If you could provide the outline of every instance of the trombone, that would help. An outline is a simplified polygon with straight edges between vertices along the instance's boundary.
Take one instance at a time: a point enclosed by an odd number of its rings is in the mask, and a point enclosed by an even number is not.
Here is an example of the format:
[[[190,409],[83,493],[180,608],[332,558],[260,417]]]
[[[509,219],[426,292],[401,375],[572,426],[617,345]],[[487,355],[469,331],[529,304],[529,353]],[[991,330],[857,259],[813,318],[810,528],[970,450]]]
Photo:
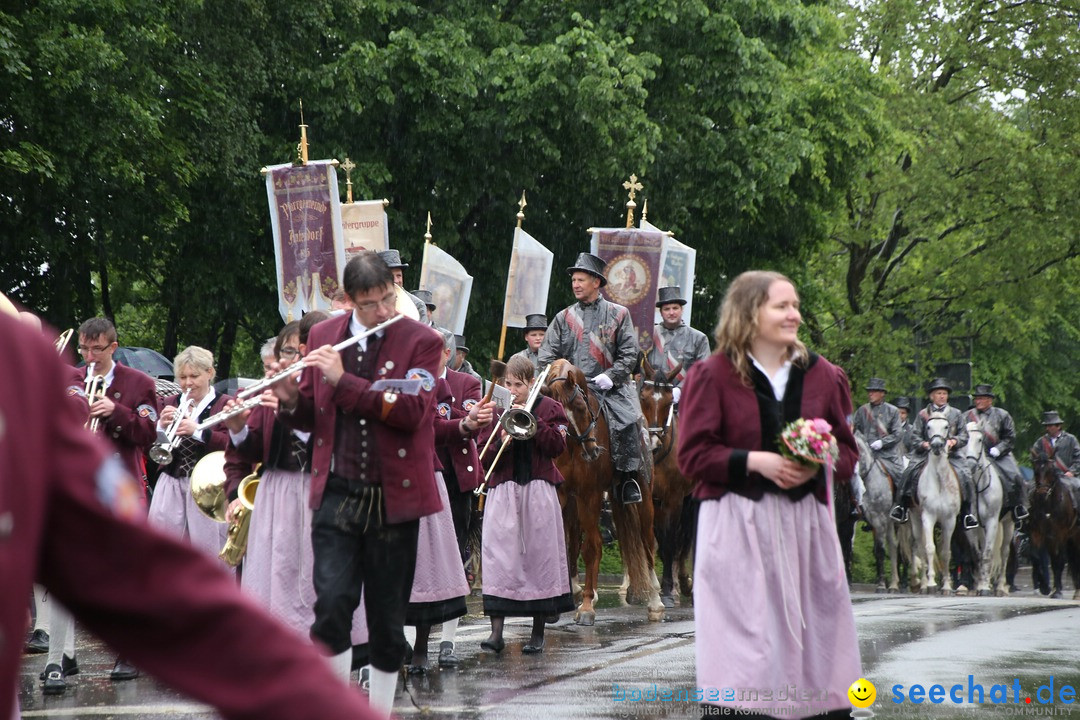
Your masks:
[[[504,433],[504,438],[486,474],[482,483],[474,492],[481,497],[478,504],[478,509],[482,511],[486,496],[486,489],[491,475],[505,450],[512,440],[527,440],[533,437],[537,430],[537,424],[535,416],[531,411],[538,399],[551,368],[549,363],[535,381],[522,408],[512,408],[503,413],[499,420],[499,427]],[[498,432],[494,431],[492,436]]]
[[[152,446],[148,453],[150,459],[162,466],[170,465],[173,458],[173,452],[179,443],[180,438],[177,434],[180,424],[186,417],[191,407],[190,390],[185,390],[179,400],[177,409],[170,424],[164,433],[164,440]]]

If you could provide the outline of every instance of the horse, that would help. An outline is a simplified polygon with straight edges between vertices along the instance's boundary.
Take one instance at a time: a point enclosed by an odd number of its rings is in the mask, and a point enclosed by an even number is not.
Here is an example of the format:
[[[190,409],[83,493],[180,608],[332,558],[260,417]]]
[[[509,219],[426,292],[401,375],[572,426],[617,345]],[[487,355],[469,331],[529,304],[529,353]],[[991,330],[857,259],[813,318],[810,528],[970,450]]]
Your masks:
[[[658,544],[662,570],[660,598],[665,607],[675,607],[674,594],[676,567],[680,592],[689,597],[692,592],[692,581],[687,566],[693,547],[694,520],[693,501],[689,496],[694,482],[679,471],[677,465],[677,445],[678,425],[671,380],[679,374],[682,364],[669,371],[655,370],[645,358],[641,364],[644,378],[639,389],[639,398],[649,434],[653,463],[652,497],[655,510],[654,529]]]
[[[1062,480],[1055,460],[1039,449],[1032,449],[1032,456],[1035,484],[1031,497],[1029,538],[1033,549],[1033,562],[1040,563],[1039,556],[1044,552],[1048,554],[1053,574],[1053,598],[1062,598],[1061,582],[1063,570],[1067,562],[1075,589],[1073,599],[1080,599],[1080,540],[1077,527],[1078,514],[1071,493]],[[1049,574],[1043,566],[1043,577],[1047,578]]]
[[[615,471],[609,448],[609,428],[598,398],[592,393],[581,370],[564,359],[553,361],[545,384],[544,393],[563,404],[569,423],[566,449],[556,460],[556,465],[565,480],[559,487],[567,543],[568,563],[572,588],[577,588],[577,570],[579,553],[585,562],[585,584],[575,618],[578,624],[593,625],[595,621],[595,603],[602,546],[598,529],[603,495],[612,488]],[[647,603],[649,620],[660,622],[664,616],[664,607],[659,596],[659,584],[654,569],[655,538],[653,528],[654,509],[651,494],[643,491],[641,503],[625,506],[613,499],[611,503],[623,562],[629,580],[627,598]],[[651,469],[651,455],[642,453],[647,464],[641,475],[643,481]]]
[[[930,447],[925,467],[921,470],[918,480],[917,503],[913,510],[912,527],[920,560],[926,564],[925,580],[922,584],[922,593],[930,593],[937,587],[936,572],[941,571],[941,593],[948,595],[952,593],[950,572],[951,548],[950,542],[960,508],[961,496],[958,477],[949,462],[947,444],[949,439],[949,421],[945,413],[930,413],[926,424]],[[935,549],[934,528],[940,524],[942,532],[940,545]]]
[[[1014,525],[1011,513],[1002,514],[1004,498],[1004,487],[997,467],[986,452],[984,434],[977,423],[971,421],[967,426],[969,438],[966,450],[968,459],[975,461],[974,482],[976,493],[974,509],[980,523],[980,528],[968,532],[969,536],[974,538],[973,546],[977,560],[974,576],[975,589],[979,596],[991,595],[991,583],[997,596],[1008,595],[1008,585],[1005,580],[1005,572],[1014,529]]]
[[[863,510],[865,519],[872,529],[874,537],[874,552],[877,575],[877,593],[895,593],[899,591],[899,573],[898,568],[901,557],[910,565],[912,550],[912,535],[909,525],[896,526],[889,514],[893,505],[893,484],[880,461],[875,460],[869,445],[859,432],[855,436],[859,451],[858,471],[864,482]],[[884,558],[887,551],[889,557],[891,573],[887,584],[884,569]]]

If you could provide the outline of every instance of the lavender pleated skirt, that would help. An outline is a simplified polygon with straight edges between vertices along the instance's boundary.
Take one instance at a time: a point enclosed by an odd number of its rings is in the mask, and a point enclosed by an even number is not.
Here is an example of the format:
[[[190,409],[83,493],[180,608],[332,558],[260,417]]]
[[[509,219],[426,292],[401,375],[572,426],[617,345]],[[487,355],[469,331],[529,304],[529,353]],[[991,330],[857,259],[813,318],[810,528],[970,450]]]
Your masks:
[[[226,541],[228,525],[224,522],[218,523],[204,515],[195,504],[190,491],[190,477],[177,478],[163,472],[159,477],[152,498],[149,511],[149,521],[151,525],[175,537],[189,540],[192,545],[216,560]],[[230,572],[234,570],[220,560],[222,567]]]
[[[795,503],[783,495],[768,493],[758,502],[733,494],[700,503],[694,573],[695,636],[698,687],[702,689],[706,703],[746,709],[778,717],[805,717],[827,711],[851,708],[846,694],[850,685],[862,675],[854,619],[838,539],[828,508],[810,495]],[[768,691],[776,696],[807,698],[792,702],[760,699]]]
[[[268,469],[261,475],[250,525],[247,550],[243,563],[241,586],[288,626],[307,638],[314,619],[315,594],[312,577],[313,557],[311,538],[312,511],[308,506],[311,479],[308,473]]]
[[[574,608],[570,590],[564,530],[556,486],[542,480],[534,480],[523,486],[513,482],[504,482],[489,491],[484,512],[482,545],[483,595],[485,613],[496,616],[545,614],[564,612]]]
[[[466,611],[465,598],[470,591],[459,552],[447,490],[441,473],[436,473],[436,482],[442,505],[440,512],[420,518],[415,572],[406,619],[406,625],[435,624],[464,615]]]

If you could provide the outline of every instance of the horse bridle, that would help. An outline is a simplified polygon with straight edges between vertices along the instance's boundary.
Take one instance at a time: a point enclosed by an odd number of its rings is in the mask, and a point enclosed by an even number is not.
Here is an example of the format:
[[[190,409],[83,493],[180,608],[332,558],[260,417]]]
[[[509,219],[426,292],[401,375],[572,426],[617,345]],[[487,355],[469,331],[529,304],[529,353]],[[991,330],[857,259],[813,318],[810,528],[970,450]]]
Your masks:
[[[575,390],[568,403],[572,405],[577,398],[581,397],[590,417],[590,421],[583,432],[579,431],[576,422],[572,413],[567,415],[573,432],[566,433],[573,438],[584,448],[586,441],[591,440],[595,446],[598,442],[591,436],[599,418],[598,412],[594,412],[591,405],[578,384],[569,376],[561,376],[549,379],[547,384],[549,388],[561,381],[570,382]],[[592,458],[586,453],[587,460]],[[594,458],[600,453],[595,453]]]
[[[658,437],[661,446],[654,453],[654,463],[658,463],[666,457],[671,452],[673,443],[668,441],[668,431],[673,425],[675,416],[674,411],[675,405],[673,401],[669,409],[668,418],[663,426],[649,425],[647,428],[649,435]],[[658,390],[675,388],[674,384],[667,382],[661,382],[653,380],[642,380],[642,386],[653,386]]]

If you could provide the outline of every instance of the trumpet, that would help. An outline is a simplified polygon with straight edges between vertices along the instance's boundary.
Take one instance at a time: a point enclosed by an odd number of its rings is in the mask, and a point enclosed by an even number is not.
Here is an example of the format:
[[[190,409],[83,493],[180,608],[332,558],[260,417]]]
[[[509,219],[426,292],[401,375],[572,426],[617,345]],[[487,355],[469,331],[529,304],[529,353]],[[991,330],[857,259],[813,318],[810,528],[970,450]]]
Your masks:
[[[170,465],[173,457],[172,453],[179,443],[180,438],[177,434],[180,424],[186,417],[191,407],[190,390],[185,390],[178,403],[177,409],[170,424],[164,433],[164,440],[152,446],[148,453],[150,459],[162,466]]]
[[[537,422],[535,416],[531,411],[539,396],[551,368],[548,364],[536,380],[522,408],[512,408],[504,413],[499,421],[499,428],[504,432],[504,438],[487,472],[481,485],[475,492],[480,498],[477,508],[482,511],[485,502],[487,485],[491,475],[505,450],[512,440],[527,440],[533,437],[537,431]]]
[[[95,374],[96,363],[91,363],[89,367],[89,371],[84,391],[87,398],[88,405],[92,406],[96,401],[105,397],[106,387],[106,377]],[[96,433],[100,428],[101,417],[94,416],[90,418],[84,426],[92,433]]]

